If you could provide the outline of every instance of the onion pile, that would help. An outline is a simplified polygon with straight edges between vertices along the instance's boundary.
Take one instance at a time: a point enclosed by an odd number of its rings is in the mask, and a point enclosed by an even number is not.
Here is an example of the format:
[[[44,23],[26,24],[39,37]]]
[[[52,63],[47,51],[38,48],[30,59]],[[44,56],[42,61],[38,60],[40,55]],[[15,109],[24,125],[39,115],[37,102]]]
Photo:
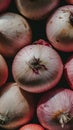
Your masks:
[[[8,130],[66,130],[73,130],[73,1],[71,0],[0,0],[0,129],[3,130],[7,129]],[[64,60],[69,59],[66,61]]]

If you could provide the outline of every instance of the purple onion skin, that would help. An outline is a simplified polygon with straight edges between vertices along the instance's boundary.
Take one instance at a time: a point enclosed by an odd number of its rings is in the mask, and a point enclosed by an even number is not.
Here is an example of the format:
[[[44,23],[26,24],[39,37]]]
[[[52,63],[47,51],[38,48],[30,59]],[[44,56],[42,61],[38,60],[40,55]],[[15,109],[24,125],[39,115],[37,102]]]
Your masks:
[[[73,55],[71,55],[68,59],[64,67],[64,71],[65,77],[67,81],[67,82],[72,89],[73,89]]]
[[[32,120],[34,113],[35,109],[35,105],[33,99],[33,95],[26,92],[20,89],[17,83],[13,82],[9,82],[5,84],[4,84],[3,88],[4,87],[0,92],[0,130],[2,130],[2,128],[9,130],[14,130],[27,123]]]
[[[19,50],[25,46],[31,43],[32,39],[32,31],[30,26],[26,19],[24,18],[20,15],[16,13],[7,12],[7,13],[2,14],[0,17],[0,52],[3,56],[8,57],[14,57]]]
[[[61,59],[58,53],[51,47],[50,47],[49,43],[48,43],[45,41],[41,39],[41,40],[36,41],[33,45],[29,45],[20,50],[15,57],[13,61],[12,68],[12,73],[15,80],[19,85],[21,88],[27,91],[35,93],[40,93],[48,90],[56,86],[56,85],[60,80],[62,76],[63,70],[63,64]]]
[[[68,4],[73,4],[73,0],[66,0]]]
[[[73,5],[69,5],[65,6],[58,8],[48,20],[46,26],[46,34],[48,39],[52,45],[52,46],[58,50],[65,52],[72,52],[73,50]]]
[[[73,91],[72,91],[68,89],[54,89],[44,94],[44,96],[42,96],[38,104],[37,109],[37,116],[39,120],[39,121],[42,125],[45,128],[49,130],[72,130],[73,128]],[[64,117],[66,118],[63,118]]]
[[[26,0],[28,1],[24,0],[16,0],[16,5],[20,13],[24,16],[30,19],[35,20],[40,20],[44,18],[48,15],[49,15],[52,10],[57,7],[60,2],[60,0],[41,0],[43,1],[39,0],[35,1],[37,0]]]
[[[0,0],[0,13],[3,12],[9,7],[11,0]]]

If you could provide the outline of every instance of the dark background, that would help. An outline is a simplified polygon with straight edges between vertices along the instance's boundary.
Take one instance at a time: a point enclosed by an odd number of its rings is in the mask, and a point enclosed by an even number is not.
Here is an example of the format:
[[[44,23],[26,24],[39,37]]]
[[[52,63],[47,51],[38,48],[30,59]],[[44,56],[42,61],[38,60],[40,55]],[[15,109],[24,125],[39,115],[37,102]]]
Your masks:
[[[32,29],[33,37],[32,42],[40,39],[44,39],[44,40],[48,41],[46,35],[45,30],[47,19],[47,18],[44,19],[40,21],[33,21],[26,18]],[[7,83],[8,82],[13,81],[12,72],[11,71],[13,58],[6,58],[7,63],[9,68],[9,75]],[[9,7],[4,13],[7,12],[12,12],[20,14],[16,7],[15,0],[12,0],[12,1]],[[57,51],[61,57],[63,62],[64,65],[67,59],[72,53],[69,53]],[[63,87],[67,87],[65,88],[69,87],[65,79],[64,75],[63,75],[61,80],[57,86]],[[57,8],[68,4],[65,2],[63,1],[65,0],[61,0],[61,1],[58,7]],[[34,123],[37,123],[38,121],[36,117],[36,113],[32,121],[30,122]],[[38,94],[38,98],[36,94],[36,97],[38,100],[41,94]],[[3,130],[1,127],[0,130]],[[54,12],[53,10],[52,14]]]

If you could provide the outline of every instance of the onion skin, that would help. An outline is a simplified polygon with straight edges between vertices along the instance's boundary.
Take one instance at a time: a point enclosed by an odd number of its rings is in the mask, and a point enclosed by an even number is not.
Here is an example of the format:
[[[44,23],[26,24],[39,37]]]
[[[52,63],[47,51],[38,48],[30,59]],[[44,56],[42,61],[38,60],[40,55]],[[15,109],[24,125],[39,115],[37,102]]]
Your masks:
[[[41,125],[37,124],[28,124],[26,125],[25,125],[21,128],[18,130],[45,130]]]
[[[72,130],[73,128],[73,91],[72,91],[68,89],[53,89],[53,90],[48,92],[43,95],[45,96],[42,96],[37,106],[37,116],[39,120],[39,121],[44,128],[51,130]]]
[[[0,52],[3,56],[7,57],[11,57],[15,56],[16,53],[23,47],[31,43],[32,37],[32,31],[27,21],[21,16],[17,14],[13,13],[6,13],[0,16]]]
[[[73,0],[65,0],[69,3],[67,4],[73,4]]]
[[[51,17],[51,18],[48,19],[46,26],[46,34],[48,39],[52,45],[54,47],[58,50],[65,52],[72,52],[73,50],[73,23],[72,25],[73,21],[72,17],[73,15],[73,6],[71,5],[66,5],[68,6],[64,6],[57,9]]]
[[[23,91],[18,87],[17,83],[8,83],[4,85],[4,89],[1,91],[0,92],[0,127],[4,128],[8,130],[13,129],[20,127],[20,126],[25,124],[31,120],[33,116],[34,112],[34,104],[32,94],[26,93],[28,92]]]
[[[0,55],[0,87],[7,81],[8,75],[8,67],[6,62],[2,55]]]
[[[46,91],[54,87],[58,83],[61,78],[63,71],[63,65],[60,57],[56,51],[52,48],[49,46],[44,45],[39,43],[39,41],[43,43],[43,40],[39,40],[33,43],[36,43],[36,46],[35,44],[27,46],[20,50],[15,57],[12,65],[12,72],[14,79],[19,85],[21,88],[27,91],[35,93],[38,93]]]
[[[11,0],[0,0],[0,13],[4,11],[9,7]]]
[[[34,42],[33,44],[46,45],[44,46],[52,47],[50,43],[42,39],[39,40]]]
[[[16,5],[20,13],[24,16],[30,19],[35,20],[39,20],[43,18],[50,13],[53,9],[57,7],[60,1],[61,0],[41,0],[43,1],[39,0],[35,1],[37,0],[27,0],[27,3],[26,0],[16,0]]]
[[[73,90],[73,54],[67,61],[64,67],[64,71],[65,77],[67,80],[69,85]]]

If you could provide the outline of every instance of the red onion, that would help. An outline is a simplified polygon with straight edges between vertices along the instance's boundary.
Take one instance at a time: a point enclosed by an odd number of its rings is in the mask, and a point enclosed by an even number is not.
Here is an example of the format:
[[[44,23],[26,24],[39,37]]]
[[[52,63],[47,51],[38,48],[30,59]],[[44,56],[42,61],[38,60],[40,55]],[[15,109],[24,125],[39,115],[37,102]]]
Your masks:
[[[66,79],[67,79],[69,85],[73,90],[73,54],[68,60],[66,64],[65,65],[64,70]]]
[[[58,4],[60,1],[61,0],[41,0],[43,1],[39,0],[26,0],[28,1],[24,0],[16,0],[16,4],[18,9],[21,14],[30,19],[37,20],[41,19],[51,12]]]
[[[11,1],[12,0],[0,0],[0,12],[2,12],[6,10],[8,8]]]
[[[68,89],[58,89],[54,90],[53,88],[53,90],[48,92],[43,95],[45,96],[42,96],[38,104],[37,109],[37,115],[39,120],[43,127],[47,128],[45,129],[54,130],[72,130],[73,128],[73,91],[72,91]]]
[[[73,51],[73,6],[71,5],[67,5],[69,6],[64,6],[57,9],[48,21],[46,27],[46,31],[47,37],[53,46],[57,49],[61,51],[68,52],[69,52]]]
[[[32,95],[26,92],[21,90],[16,83],[9,83],[4,85],[4,89],[1,91],[0,92],[0,127],[4,128],[8,130],[13,129],[13,130],[18,127],[25,124],[32,119],[34,112],[34,107]]]
[[[39,43],[47,42],[43,40],[39,40],[34,43],[37,43],[33,45],[29,45],[20,50],[15,57],[13,62],[12,69],[13,76],[15,80],[20,86],[22,88],[27,91],[32,92],[38,93],[41,92],[45,91],[52,88],[52,87],[56,87],[55,86],[59,81],[62,75],[63,69],[63,65],[60,57],[56,51],[52,48],[49,46],[47,46],[43,44],[42,45]]]
[[[73,4],[73,0],[65,0],[69,3],[67,4]]]
[[[19,49],[25,46],[26,45],[31,43],[32,36],[32,32],[30,27],[26,20],[21,16],[17,14],[13,13],[6,13],[0,16],[0,53],[4,55],[5,56],[10,57],[15,55]]]
[[[18,130],[44,130],[44,129],[41,125],[37,124],[29,124],[25,125]]]
[[[0,87],[7,81],[8,75],[8,67],[6,62],[2,55],[0,55]]]

